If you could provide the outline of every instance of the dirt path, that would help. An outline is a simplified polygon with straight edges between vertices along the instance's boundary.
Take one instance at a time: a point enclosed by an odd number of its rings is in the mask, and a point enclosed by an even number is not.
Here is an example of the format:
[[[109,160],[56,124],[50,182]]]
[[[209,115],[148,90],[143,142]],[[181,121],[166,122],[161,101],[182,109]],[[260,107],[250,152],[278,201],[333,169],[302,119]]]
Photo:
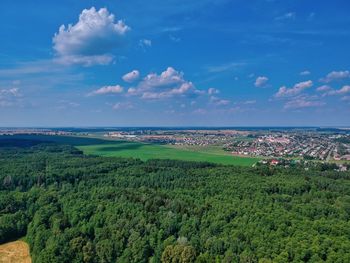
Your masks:
[[[28,244],[22,241],[14,241],[16,242],[11,242],[0,245],[0,263],[30,263],[32,262],[30,256],[29,248]]]

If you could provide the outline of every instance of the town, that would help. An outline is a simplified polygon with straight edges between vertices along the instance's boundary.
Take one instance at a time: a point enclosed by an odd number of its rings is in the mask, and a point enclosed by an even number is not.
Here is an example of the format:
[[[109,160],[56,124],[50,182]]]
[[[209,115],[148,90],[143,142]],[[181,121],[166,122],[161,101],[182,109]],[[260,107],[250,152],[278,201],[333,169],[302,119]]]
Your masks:
[[[350,139],[349,135],[340,135],[316,133],[276,133],[274,134],[262,135],[252,140],[246,141],[238,141],[225,145],[225,149],[232,152],[233,154],[255,156],[292,158],[299,157],[311,160],[322,160],[326,161],[333,160],[350,160]]]
[[[192,129],[184,130],[146,130],[124,131],[115,131],[104,134],[105,137],[121,139],[124,140],[185,146],[219,146],[234,155],[255,157],[278,158],[301,158],[307,160],[338,161],[342,160],[346,161],[350,161],[350,137],[348,130],[330,131],[325,132],[323,131],[302,129],[282,130],[273,131],[264,129],[258,130],[237,130],[233,129],[201,130]]]

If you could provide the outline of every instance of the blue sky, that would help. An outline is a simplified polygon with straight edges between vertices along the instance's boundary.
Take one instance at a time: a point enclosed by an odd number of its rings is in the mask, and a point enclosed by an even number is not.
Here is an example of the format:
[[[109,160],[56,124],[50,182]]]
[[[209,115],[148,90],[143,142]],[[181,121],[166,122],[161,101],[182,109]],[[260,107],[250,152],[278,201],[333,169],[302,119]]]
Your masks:
[[[69,0],[51,1],[1,0],[0,8],[0,126],[350,126],[350,2],[346,0],[321,1],[307,0],[265,0],[255,1],[233,0],[167,0],[161,1],[123,0],[77,1]]]

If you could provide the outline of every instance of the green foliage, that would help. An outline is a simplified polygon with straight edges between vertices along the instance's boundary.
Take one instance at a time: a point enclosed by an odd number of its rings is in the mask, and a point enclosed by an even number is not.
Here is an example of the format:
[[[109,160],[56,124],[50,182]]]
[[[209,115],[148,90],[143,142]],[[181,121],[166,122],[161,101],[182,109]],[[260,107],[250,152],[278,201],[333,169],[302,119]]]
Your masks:
[[[165,248],[162,254],[161,262],[165,263],[190,263],[195,261],[196,256],[196,252],[194,248],[191,246],[178,244],[176,245],[170,245]]]
[[[327,169],[321,166],[305,171],[301,166],[292,169],[259,167],[255,168],[217,165],[209,163],[186,162],[170,160],[151,160],[144,162],[139,160],[108,157],[86,156],[73,147],[53,144],[32,144],[27,142],[25,147],[0,147],[0,241],[4,242],[23,236],[30,245],[33,262],[84,262],[88,263],[103,262],[275,262],[350,262],[350,174]]]
[[[251,166],[260,160],[258,158],[248,157],[242,157],[234,156],[224,151],[209,147],[197,147],[193,149],[189,148],[185,148],[173,147],[166,145],[153,144],[134,142],[126,142],[110,141],[109,144],[104,143],[100,144],[78,146],[85,154],[113,157],[131,157],[138,158],[145,161],[152,159],[169,159],[189,161],[208,162],[217,163],[219,164]]]

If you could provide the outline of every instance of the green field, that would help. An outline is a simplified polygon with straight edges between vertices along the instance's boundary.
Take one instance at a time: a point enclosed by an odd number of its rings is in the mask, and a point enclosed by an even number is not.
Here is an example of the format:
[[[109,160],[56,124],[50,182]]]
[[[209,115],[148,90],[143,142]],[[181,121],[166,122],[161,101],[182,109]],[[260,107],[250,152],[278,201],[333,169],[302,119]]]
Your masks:
[[[187,148],[179,148],[165,145],[149,144],[134,142],[112,142],[114,143],[82,146],[78,146],[84,153],[105,156],[117,156],[138,158],[142,160],[155,159],[172,159],[194,161],[203,161],[224,164],[228,164],[250,166],[257,162],[259,159],[251,158],[246,158],[233,156],[219,149],[210,147],[194,148],[195,149]]]
[[[53,142],[61,144],[67,144],[72,145],[83,151],[86,154],[112,157],[116,156],[138,158],[142,160],[155,159],[173,159],[189,161],[195,161],[210,162],[222,164],[230,164],[235,165],[250,166],[257,162],[260,159],[254,158],[249,158],[233,156],[230,153],[226,152],[217,146],[206,147],[194,146],[174,146],[133,142],[110,140],[100,138],[69,136],[55,136],[33,135],[17,135],[13,136],[0,136],[0,140],[13,140],[17,139],[26,140],[32,140],[46,142]]]

